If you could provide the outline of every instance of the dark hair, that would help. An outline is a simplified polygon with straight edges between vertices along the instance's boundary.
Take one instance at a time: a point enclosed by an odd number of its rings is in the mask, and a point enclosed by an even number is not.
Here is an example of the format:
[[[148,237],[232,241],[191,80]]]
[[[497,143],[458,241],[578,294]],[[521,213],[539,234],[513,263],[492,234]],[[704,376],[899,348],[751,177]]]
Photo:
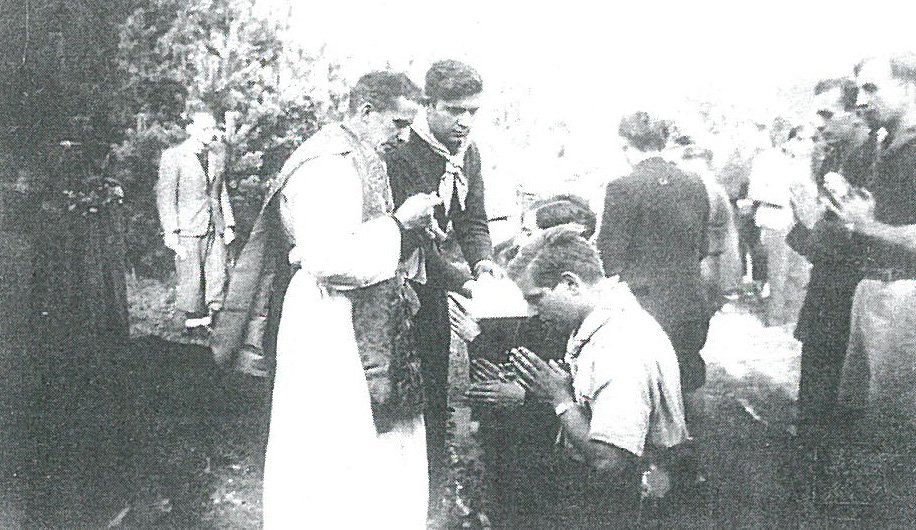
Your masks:
[[[481,77],[475,69],[464,63],[454,60],[442,60],[434,63],[426,73],[425,82],[425,88],[426,96],[433,102],[440,100],[450,100],[459,99],[481,93],[483,89],[483,82]]]
[[[641,151],[660,150],[664,148],[668,140],[669,134],[669,122],[653,118],[646,111],[638,111],[621,119],[618,130],[619,135],[628,141],[632,146]]]
[[[560,283],[564,272],[573,272],[589,284],[595,284],[604,277],[603,268],[597,249],[580,234],[581,228],[574,225],[560,225],[546,230],[519,250],[507,267],[510,277],[518,281],[527,271],[537,287],[552,288]]]
[[[854,75],[858,75],[865,64],[874,61],[886,61],[890,68],[891,76],[897,79],[911,83],[916,83],[916,53],[910,52],[882,57],[871,57],[865,58],[860,61],[854,66],[853,71]]]
[[[537,201],[532,205],[529,211],[534,213],[537,227],[541,229],[546,229],[563,224],[574,223],[584,226],[587,230],[581,235],[588,240],[594,234],[597,222],[597,216],[584,198],[571,194],[560,194],[549,198]]]
[[[363,105],[368,103],[377,111],[383,111],[396,109],[398,99],[402,96],[412,101],[420,101],[422,97],[420,89],[404,73],[388,71],[373,71],[362,76],[351,90],[349,97],[349,105],[351,113],[355,112]]]
[[[841,90],[840,101],[844,110],[849,111],[855,110],[858,93],[858,89],[854,80],[847,78],[833,78],[819,81],[815,86],[814,91],[814,95],[818,95],[838,88]]]

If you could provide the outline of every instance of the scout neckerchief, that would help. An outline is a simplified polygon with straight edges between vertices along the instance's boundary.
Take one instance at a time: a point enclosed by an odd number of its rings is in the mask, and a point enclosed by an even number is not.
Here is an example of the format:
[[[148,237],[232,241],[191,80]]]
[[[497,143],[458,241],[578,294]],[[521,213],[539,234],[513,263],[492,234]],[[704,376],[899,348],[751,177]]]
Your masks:
[[[433,151],[445,159],[445,170],[440,179],[437,194],[443,201],[447,217],[454,200],[457,199],[458,206],[463,212],[468,192],[468,182],[464,170],[464,156],[471,141],[465,139],[458,148],[457,153],[453,154],[433,135],[429,127],[426,109],[420,109],[411,125],[412,130],[431,147]]]

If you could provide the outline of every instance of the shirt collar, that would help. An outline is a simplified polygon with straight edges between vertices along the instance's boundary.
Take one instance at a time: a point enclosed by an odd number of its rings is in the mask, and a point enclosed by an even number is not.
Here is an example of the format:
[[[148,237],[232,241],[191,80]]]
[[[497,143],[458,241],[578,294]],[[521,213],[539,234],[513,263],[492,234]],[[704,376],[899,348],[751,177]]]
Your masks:
[[[619,281],[619,277],[615,276],[601,281],[599,285],[599,301],[597,306],[583,321],[577,330],[572,334],[567,347],[568,352],[573,358],[578,356],[581,350],[602,327],[607,324],[609,320],[624,309],[624,304],[621,303],[621,297],[630,294],[625,283]]]

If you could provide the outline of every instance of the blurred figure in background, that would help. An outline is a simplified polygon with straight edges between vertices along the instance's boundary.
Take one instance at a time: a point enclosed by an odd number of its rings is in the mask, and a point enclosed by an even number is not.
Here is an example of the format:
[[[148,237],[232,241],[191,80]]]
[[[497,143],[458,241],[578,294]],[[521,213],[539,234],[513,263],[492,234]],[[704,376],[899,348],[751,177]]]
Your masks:
[[[767,138],[767,126],[762,123],[748,123],[744,129],[750,132],[750,144],[732,149],[725,163],[716,173],[716,179],[726,191],[735,214],[735,220],[738,232],[739,254],[744,280],[753,282],[754,287],[758,289],[763,286],[766,280],[766,252],[760,242],[760,230],[755,223],[753,203],[748,197],[751,170],[755,157],[768,148],[771,144]]]
[[[185,314],[184,326],[187,333],[209,328],[215,313],[221,309],[225,292],[227,257],[227,247],[234,239],[234,218],[224,178],[222,157],[213,149],[222,134],[213,115],[210,111],[199,111],[192,114],[191,121],[186,128],[188,139],[176,146],[162,152],[156,189],[159,215],[165,246],[175,253],[176,275],[176,308]]]
[[[668,155],[670,160],[686,171],[700,176],[706,188],[710,204],[708,247],[706,256],[701,263],[701,271],[709,290],[711,316],[724,305],[726,295],[736,292],[741,285],[743,275],[735,213],[726,190],[716,179],[712,168],[713,154],[710,150],[697,146],[689,136],[680,135],[669,142]]]
[[[810,137],[801,126],[787,128],[776,123],[771,132],[773,148],[762,153],[755,158],[751,174],[748,197],[755,205],[754,219],[761,232],[761,240],[767,253],[767,284],[761,295],[766,299],[765,323],[769,326],[778,326],[794,322],[801,306],[808,273],[809,264],[786,243],[786,238],[795,223],[795,208],[801,206],[793,203],[793,189],[813,188],[813,182],[810,177],[810,156],[813,145]],[[812,191],[794,194],[813,198],[817,195]]]

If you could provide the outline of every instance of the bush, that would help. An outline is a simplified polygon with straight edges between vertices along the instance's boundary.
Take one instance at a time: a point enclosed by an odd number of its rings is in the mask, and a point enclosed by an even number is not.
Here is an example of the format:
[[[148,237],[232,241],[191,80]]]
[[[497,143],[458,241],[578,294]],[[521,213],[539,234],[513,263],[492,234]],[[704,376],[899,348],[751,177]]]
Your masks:
[[[114,148],[114,175],[124,184],[129,215],[129,259],[132,266],[145,276],[162,277],[171,270],[171,258],[161,243],[154,191],[161,151],[181,140],[186,112],[199,105],[210,108],[225,127],[226,179],[234,209],[240,240],[244,240],[259,209],[265,187],[292,151],[336,111],[341,91],[328,82],[335,70],[319,54],[310,54],[281,39],[286,33],[280,24],[259,17],[253,13],[253,0],[150,0],[128,17],[121,27],[117,64],[122,77],[115,112],[124,123],[125,139]]]

